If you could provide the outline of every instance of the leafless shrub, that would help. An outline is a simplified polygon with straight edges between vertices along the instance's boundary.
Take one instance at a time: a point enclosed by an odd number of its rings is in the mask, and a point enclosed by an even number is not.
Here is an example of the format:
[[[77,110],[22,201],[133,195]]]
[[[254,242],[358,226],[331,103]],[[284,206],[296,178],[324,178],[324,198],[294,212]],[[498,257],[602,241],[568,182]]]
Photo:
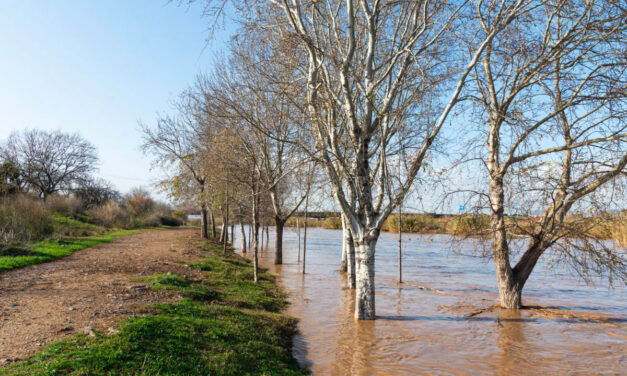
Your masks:
[[[52,233],[54,229],[50,210],[39,200],[23,194],[7,198],[0,199],[0,243],[8,244],[19,242],[26,242],[40,239]]]

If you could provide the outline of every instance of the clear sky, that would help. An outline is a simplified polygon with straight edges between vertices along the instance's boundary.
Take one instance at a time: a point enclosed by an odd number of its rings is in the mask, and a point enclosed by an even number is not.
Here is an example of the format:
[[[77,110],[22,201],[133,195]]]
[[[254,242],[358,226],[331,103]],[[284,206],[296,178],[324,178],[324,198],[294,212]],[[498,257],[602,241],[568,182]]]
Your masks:
[[[13,132],[28,128],[78,132],[97,147],[100,159],[98,176],[110,181],[123,192],[137,185],[149,186],[159,175],[158,171],[150,172],[150,161],[139,149],[141,140],[137,122],[154,123],[156,112],[169,112],[172,98],[191,83],[199,72],[209,70],[214,57],[224,45],[228,33],[222,30],[216,33],[217,37],[207,45],[208,20],[202,18],[198,7],[182,8],[166,0],[114,0],[100,1],[78,0],[0,0],[0,141]]]

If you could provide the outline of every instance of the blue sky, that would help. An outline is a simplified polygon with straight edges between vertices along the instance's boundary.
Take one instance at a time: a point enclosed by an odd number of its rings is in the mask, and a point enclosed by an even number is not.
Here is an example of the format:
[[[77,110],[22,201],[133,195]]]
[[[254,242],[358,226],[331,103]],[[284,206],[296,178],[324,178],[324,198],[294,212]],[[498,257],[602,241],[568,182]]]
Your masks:
[[[196,74],[210,69],[215,56],[224,46],[228,33],[219,29],[215,38],[207,45],[207,19],[202,18],[198,7],[182,8],[165,0],[68,1],[0,0],[0,110],[0,140],[4,140],[11,132],[32,128],[78,132],[97,147],[100,159],[98,175],[110,181],[123,192],[137,185],[149,186],[159,175],[158,171],[150,171],[150,159],[142,155],[139,148],[141,140],[137,122],[153,123],[157,112],[169,112],[171,99],[193,81]]]

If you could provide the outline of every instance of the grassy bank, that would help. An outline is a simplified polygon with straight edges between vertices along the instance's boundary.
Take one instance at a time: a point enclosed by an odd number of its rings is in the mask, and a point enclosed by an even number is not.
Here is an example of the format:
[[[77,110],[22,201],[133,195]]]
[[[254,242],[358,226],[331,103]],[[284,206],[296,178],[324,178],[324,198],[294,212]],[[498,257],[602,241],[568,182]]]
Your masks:
[[[2,375],[234,375],[305,375],[291,354],[292,337],[296,329],[296,320],[278,313],[287,305],[286,295],[276,286],[273,275],[261,273],[259,285],[252,282],[252,265],[246,260],[233,254],[223,255],[219,244],[206,242],[207,257],[189,266],[203,271],[201,280],[190,280],[176,274],[161,274],[143,278],[152,288],[174,290],[184,297],[181,301],[147,307],[143,316],[127,319],[116,334],[108,335],[97,333],[95,338],[82,335],[47,346],[37,355],[0,371]]]
[[[0,272],[40,263],[51,261],[68,256],[77,251],[96,245],[110,242],[121,236],[143,231],[139,229],[126,230],[122,229],[110,229],[69,217],[53,216],[53,223],[54,231],[48,239],[32,243],[18,243],[0,246]]]
[[[40,263],[52,261],[60,258],[68,256],[77,251],[100,244],[111,242],[120,236],[127,235],[138,232],[143,230],[136,229],[134,230],[119,230],[113,231],[105,235],[47,240],[35,243],[31,245],[15,246],[9,247],[1,251],[0,256],[0,272],[5,271]]]
[[[44,200],[29,194],[14,194],[0,197],[0,272],[30,265],[54,260],[70,255],[75,251],[99,244],[110,242],[122,235],[126,235],[150,228],[183,224],[185,217],[175,217],[176,213],[163,204],[157,203],[141,192],[116,201],[108,201],[98,205],[90,204],[74,196],[60,195],[53,195]]]

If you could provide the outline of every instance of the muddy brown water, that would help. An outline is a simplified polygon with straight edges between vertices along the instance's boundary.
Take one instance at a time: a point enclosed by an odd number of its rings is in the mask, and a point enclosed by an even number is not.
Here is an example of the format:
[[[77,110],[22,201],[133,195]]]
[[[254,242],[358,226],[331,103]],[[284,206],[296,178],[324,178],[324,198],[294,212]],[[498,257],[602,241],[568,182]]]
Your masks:
[[[489,260],[478,257],[459,255],[459,250],[467,251],[478,246],[471,240],[457,241],[446,235],[404,235],[403,284],[399,287],[397,283],[397,235],[384,233],[378,242],[376,257],[376,296],[377,320],[360,322],[353,319],[354,295],[346,286],[345,276],[338,271],[341,246],[341,231],[314,228],[309,231],[307,239],[307,274],[301,275],[302,264],[297,263],[297,237],[294,229],[286,229],[284,244],[284,265],[274,267],[272,246],[260,253],[260,262],[278,275],[281,284],[289,294],[291,304],[287,313],[298,318],[300,334],[295,338],[294,354],[301,364],[317,375],[562,375],[627,375],[627,290],[623,284],[609,288],[606,284],[586,285],[565,269],[552,269],[546,264],[539,264],[525,287],[523,299],[525,304],[539,307],[519,312],[496,309],[497,293],[493,265]]]

